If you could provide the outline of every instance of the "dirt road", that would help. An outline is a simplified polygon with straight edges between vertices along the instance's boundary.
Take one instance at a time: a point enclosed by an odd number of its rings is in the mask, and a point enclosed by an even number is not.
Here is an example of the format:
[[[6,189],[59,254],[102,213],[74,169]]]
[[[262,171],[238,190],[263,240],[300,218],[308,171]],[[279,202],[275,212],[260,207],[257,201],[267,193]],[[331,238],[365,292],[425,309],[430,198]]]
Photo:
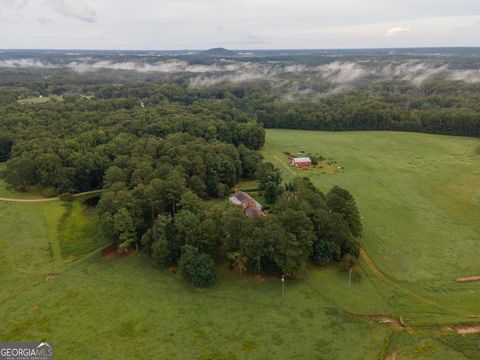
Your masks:
[[[59,200],[59,197],[34,199],[24,199],[8,198],[4,198],[0,197],[0,201],[13,202],[27,203],[44,202],[54,201]],[[90,191],[74,194],[73,195],[74,197],[78,197],[86,195],[94,194],[103,192],[103,190],[92,190],[94,191]]]

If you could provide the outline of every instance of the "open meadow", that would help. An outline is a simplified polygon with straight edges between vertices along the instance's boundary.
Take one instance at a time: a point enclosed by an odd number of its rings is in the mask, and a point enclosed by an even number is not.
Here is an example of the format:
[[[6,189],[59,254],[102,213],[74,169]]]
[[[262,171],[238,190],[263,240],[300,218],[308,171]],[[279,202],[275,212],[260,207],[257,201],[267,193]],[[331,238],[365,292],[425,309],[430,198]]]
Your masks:
[[[217,286],[203,290],[192,289],[169,270],[157,270],[146,255],[106,258],[100,253],[108,244],[97,230],[96,210],[83,204],[80,197],[70,204],[59,201],[40,203],[19,203],[0,201],[0,280],[2,284],[0,295],[0,338],[4,341],[53,341],[58,359],[173,359],[383,359],[394,353],[397,359],[476,359],[480,351],[480,334],[458,335],[455,330],[466,325],[480,325],[480,282],[455,283],[457,277],[480,275],[480,155],[477,151],[480,143],[478,139],[403,133],[375,132],[329,133],[281,130],[268,130],[263,155],[281,169],[285,180],[304,170],[293,171],[282,151],[302,149],[334,159],[341,168],[337,173],[304,172],[324,192],[335,184],[348,188],[356,198],[364,223],[363,247],[366,253],[354,270],[351,287],[347,288],[347,274],[338,266],[312,267],[304,279],[287,281],[283,298],[280,279],[241,276],[222,266]],[[0,184],[0,195],[8,193]]]
[[[43,104],[51,101],[63,101],[63,97],[61,96],[51,95],[53,96],[41,96],[35,97],[23,98],[16,101],[20,104],[27,105]]]
[[[341,132],[337,133],[279,130],[267,130],[267,143],[263,151],[264,156],[280,168],[285,179],[298,175],[309,176],[321,190],[326,191],[333,185],[343,186],[351,191],[357,202],[364,224],[362,246],[372,261],[370,268],[384,284],[389,304],[408,321],[418,323],[453,321],[458,322],[480,321],[480,282],[456,283],[455,278],[480,275],[480,155],[478,151],[480,144],[478,139],[410,133],[376,132]],[[300,149],[312,153],[317,153],[336,162],[340,168],[334,175],[320,174],[306,170],[294,170],[288,163],[284,151],[296,152]]]

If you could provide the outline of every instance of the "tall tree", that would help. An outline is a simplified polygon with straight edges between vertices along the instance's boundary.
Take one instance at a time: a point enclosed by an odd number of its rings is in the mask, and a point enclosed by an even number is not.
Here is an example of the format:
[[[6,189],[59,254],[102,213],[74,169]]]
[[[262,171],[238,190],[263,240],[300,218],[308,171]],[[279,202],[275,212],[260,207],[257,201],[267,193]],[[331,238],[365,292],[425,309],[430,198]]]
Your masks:
[[[177,211],[177,204],[180,200],[182,195],[186,190],[186,180],[185,175],[181,169],[181,168],[176,167],[170,174],[163,182],[162,187],[162,198],[166,203],[167,207],[171,209],[172,214],[175,214]]]
[[[204,287],[213,285],[216,279],[215,263],[209,255],[202,253],[196,248],[189,245],[185,245],[182,250],[182,254],[178,263],[181,276],[195,287]]]
[[[267,201],[271,203],[275,202],[280,192],[280,184],[282,180],[280,172],[272,163],[268,162],[264,162],[259,164],[256,171],[256,175],[255,175],[259,182],[259,190],[263,192]]]
[[[172,221],[170,215],[160,215],[152,226],[142,237],[142,244],[149,249],[152,258],[157,265],[164,267],[173,262],[172,253],[172,245],[169,239],[168,227],[171,225]]]
[[[328,205],[331,210],[339,214],[344,218],[348,225],[350,229],[352,234],[356,237],[360,236],[362,232],[362,225],[360,215],[354,199],[352,195],[347,190],[342,188],[338,186],[334,186],[326,195]]]

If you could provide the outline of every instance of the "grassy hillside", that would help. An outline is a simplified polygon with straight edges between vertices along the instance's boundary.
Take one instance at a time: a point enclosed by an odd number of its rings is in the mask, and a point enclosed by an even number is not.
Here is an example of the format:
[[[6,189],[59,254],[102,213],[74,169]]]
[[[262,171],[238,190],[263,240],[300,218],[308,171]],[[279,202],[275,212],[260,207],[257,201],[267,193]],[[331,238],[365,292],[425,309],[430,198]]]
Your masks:
[[[268,130],[264,156],[280,168],[285,179],[298,175],[309,176],[318,187],[325,191],[337,184],[350,190],[356,199],[364,221],[364,237],[361,244],[375,264],[390,292],[395,284],[390,303],[400,313],[409,313],[412,321],[443,321],[449,318],[479,319],[480,303],[474,299],[480,295],[479,283],[458,284],[454,281],[457,277],[480,275],[479,248],[480,242],[480,156],[477,151],[480,141],[476,139],[408,133],[374,132],[358,132],[336,133],[281,130]],[[282,151],[298,152],[299,148],[310,153],[318,153],[334,161],[340,167],[335,174],[323,174],[317,171],[293,170]],[[430,303],[436,309],[425,307],[425,303]]]
[[[474,359],[478,352],[479,335],[458,336],[442,324],[455,328],[459,323],[480,323],[479,310],[480,283],[457,284],[451,280],[457,276],[480,274],[474,243],[478,228],[478,184],[471,178],[479,175],[479,155],[473,151],[479,140],[398,133],[325,133],[269,130],[264,155],[282,168],[285,178],[294,175],[281,151],[300,148],[332,157],[343,169],[332,175],[305,171],[324,191],[334,184],[345,186],[354,193],[365,221],[365,237],[362,243],[372,262],[361,261],[354,271],[351,288],[347,288],[347,274],[335,265],[311,269],[304,280],[287,281],[283,299],[280,280],[242,277],[221,266],[218,286],[201,291],[188,287],[169,271],[156,269],[145,255],[107,259],[100,256],[100,250],[108,244],[95,230],[96,214],[76,199],[71,207],[59,201],[43,203],[18,203],[0,202],[0,280],[2,287],[0,294],[0,338],[4,341],[47,340],[55,343],[58,358],[79,359],[95,358],[184,359],[379,359],[396,352],[396,359]],[[382,317],[393,320],[401,318],[413,327],[406,328],[378,323]],[[446,197],[449,191],[458,195]]]
[[[346,273],[335,267],[313,270],[310,277],[304,281],[287,283],[285,298],[282,298],[281,283],[278,279],[266,279],[241,278],[226,269],[221,269],[219,286],[201,292],[188,287],[168,271],[159,270],[152,266],[147,257],[135,256],[118,259],[105,259],[100,256],[98,251],[71,261],[73,256],[85,251],[71,251],[72,234],[85,220],[96,221],[92,211],[79,211],[82,206],[77,199],[71,210],[59,201],[45,204],[25,204],[1,203],[0,246],[3,260],[0,264],[0,278],[3,290],[0,295],[3,322],[0,331],[0,337],[6,341],[35,339],[53,341],[57,346],[59,358],[79,359],[90,358],[114,358],[119,351],[126,358],[157,359],[186,358],[222,359],[226,358],[273,357],[305,358],[317,354],[331,358],[343,358],[356,353],[376,357],[384,342],[386,326],[360,316],[376,312],[389,313],[389,307],[376,293],[374,285],[359,272],[355,273],[352,288],[348,290]],[[78,232],[77,244],[92,244],[95,233]],[[107,244],[100,244],[99,250]]]

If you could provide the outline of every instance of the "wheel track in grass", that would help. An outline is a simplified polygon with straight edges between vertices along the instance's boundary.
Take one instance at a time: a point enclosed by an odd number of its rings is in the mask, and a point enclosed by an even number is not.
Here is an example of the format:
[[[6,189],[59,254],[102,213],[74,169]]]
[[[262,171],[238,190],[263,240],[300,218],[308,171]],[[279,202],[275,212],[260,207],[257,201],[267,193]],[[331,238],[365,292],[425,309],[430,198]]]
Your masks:
[[[272,147],[268,144],[266,143],[264,146],[264,148],[268,149],[266,150],[271,153],[273,157],[282,167],[283,168],[289,172],[294,175],[296,175],[294,170],[290,167],[278,157],[276,151],[272,149]]]
[[[35,199],[24,199],[10,198],[0,197],[0,201],[10,202],[27,203],[31,203],[48,202],[60,200],[60,197],[47,198]],[[74,198],[75,197],[80,197],[85,195],[98,194],[103,192],[105,190],[91,190],[93,191],[89,191],[80,193],[72,194]]]
[[[373,261],[368,255],[363,248],[360,248],[360,255],[367,265],[369,269],[375,276],[376,280],[382,282],[386,286],[394,290],[403,292],[404,294],[421,303],[427,304],[447,313],[451,313],[453,315],[459,315],[463,317],[472,317],[476,318],[475,322],[478,322],[478,316],[465,314],[464,310],[452,308],[447,308],[430,299],[411,290],[406,288],[400,284],[394,279],[392,279],[381,270]],[[381,295],[383,297],[381,290],[377,288]],[[414,306],[411,310],[415,310]]]

